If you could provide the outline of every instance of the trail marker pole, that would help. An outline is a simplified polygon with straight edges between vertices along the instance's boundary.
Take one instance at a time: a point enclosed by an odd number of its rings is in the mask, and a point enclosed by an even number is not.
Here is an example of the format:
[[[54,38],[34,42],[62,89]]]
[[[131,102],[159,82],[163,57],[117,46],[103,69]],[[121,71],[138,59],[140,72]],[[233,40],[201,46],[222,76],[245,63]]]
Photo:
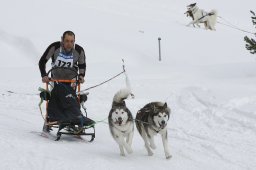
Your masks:
[[[161,61],[161,37],[158,38],[159,52],[159,61]]]

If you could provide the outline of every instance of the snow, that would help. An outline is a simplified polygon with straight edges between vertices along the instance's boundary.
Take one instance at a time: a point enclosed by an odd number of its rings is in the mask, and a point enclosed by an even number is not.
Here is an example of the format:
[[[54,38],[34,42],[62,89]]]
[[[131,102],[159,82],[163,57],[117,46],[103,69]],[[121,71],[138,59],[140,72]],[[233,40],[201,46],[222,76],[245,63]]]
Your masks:
[[[182,0],[121,0],[57,0],[53,1],[49,0],[40,1],[30,0],[10,0],[1,2],[0,50],[2,55],[0,65],[0,137],[0,169],[121,169],[177,169],[181,170],[206,169],[255,169],[256,165],[256,68],[255,57],[246,51],[243,37],[249,34],[218,24],[216,27],[217,31],[209,31],[184,26],[191,20],[184,15],[187,6],[192,1]],[[37,88],[45,86],[41,82],[38,64],[39,58],[49,44],[60,39],[61,33],[70,29],[76,33],[76,41],[85,48],[87,59],[86,83],[82,85],[82,90],[101,82],[122,71],[122,59],[125,60],[126,67],[135,99],[126,101],[134,116],[139,109],[149,102],[154,101],[166,101],[173,112],[168,125],[168,138],[172,156],[170,160],[165,159],[163,148],[160,137],[156,138],[157,149],[151,157],[147,156],[142,139],[136,130],[132,146],[134,153],[125,157],[120,157],[118,147],[110,134],[107,123],[98,123],[96,127],[96,137],[94,142],[90,143],[85,140],[64,136],[57,142],[40,136],[43,122],[38,106],[39,100]],[[226,0],[221,2],[197,0],[199,7],[207,10],[216,9],[219,15],[234,24],[248,31],[255,31],[251,23],[249,10],[256,5],[255,0],[237,1]],[[108,83],[94,89],[90,90],[89,99],[86,105],[89,117],[95,120],[104,120],[108,115],[114,94],[125,86],[125,77],[121,76]],[[162,61],[158,62],[158,37],[162,37]]]

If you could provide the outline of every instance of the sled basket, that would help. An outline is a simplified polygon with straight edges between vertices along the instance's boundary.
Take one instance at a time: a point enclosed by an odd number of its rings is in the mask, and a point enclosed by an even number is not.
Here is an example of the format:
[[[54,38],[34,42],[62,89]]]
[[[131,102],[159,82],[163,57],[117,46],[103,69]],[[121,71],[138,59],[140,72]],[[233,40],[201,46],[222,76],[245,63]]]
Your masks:
[[[95,137],[95,121],[87,117],[87,113],[84,104],[86,102],[88,93],[80,94],[80,84],[78,78],[78,74],[75,79],[69,80],[62,80],[50,79],[50,81],[46,83],[46,90],[40,93],[40,98],[46,101],[46,109],[45,120],[43,128],[43,132],[48,133],[54,128],[58,129],[56,136],[56,141],[60,140],[62,135],[86,136],[90,137],[89,143],[93,141]],[[50,109],[49,106],[54,106],[54,93],[60,94],[58,90],[53,90],[59,86],[63,89],[68,89],[67,90],[71,89],[73,95],[68,94],[64,100],[70,100],[65,104],[63,108],[57,109],[59,111],[54,114],[54,110]],[[75,119],[70,116],[69,117],[69,113],[73,113],[75,112],[77,116],[75,118]],[[70,101],[71,101],[76,105],[72,108],[69,107]],[[49,86],[55,84],[51,92],[49,92]],[[51,115],[59,115],[53,119]],[[81,108],[83,108],[85,115],[85,117],[81,109]],[[57,102],[56,107],[61,107]],[[53,70],[51,69],[47,75]]]

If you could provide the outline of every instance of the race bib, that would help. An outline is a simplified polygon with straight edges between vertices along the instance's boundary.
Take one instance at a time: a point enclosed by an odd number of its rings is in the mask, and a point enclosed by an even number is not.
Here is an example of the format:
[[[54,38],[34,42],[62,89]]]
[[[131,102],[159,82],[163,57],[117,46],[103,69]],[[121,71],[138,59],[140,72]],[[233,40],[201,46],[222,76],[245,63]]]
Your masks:
[[[70,68],[73,67],[73,55],[66,55],[60,52],[59,55],[56,60],[54,65],[58,67],[66,67]]]

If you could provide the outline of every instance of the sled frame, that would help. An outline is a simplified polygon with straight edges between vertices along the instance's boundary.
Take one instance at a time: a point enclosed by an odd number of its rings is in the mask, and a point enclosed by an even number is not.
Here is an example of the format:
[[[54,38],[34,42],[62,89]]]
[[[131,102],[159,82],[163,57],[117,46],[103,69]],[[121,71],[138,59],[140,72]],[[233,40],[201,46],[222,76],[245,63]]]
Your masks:
[[[67,128],[71,125],[75,127],[76,126],[71,124],[73,123],[60,123],[57,121],[49,122],[47,121],[48,115],[48,108],[49,100],[46,100],[46,108],[45,121],[45,125],[49,127],[50,128],[58,128],[58,131],[56,135],[58,137],[54,140],[57,141],[59,141],[62,135],[69,135],[78,136],[80,137],[82,135],[86,136],[90,136],[92,138],[88,141],[91,142],[94,140],[95,136],[95,129],[94,125],[87,127],[84,126],[83,128],[77,131],[72,130],[68,131],[67,130],[63,132],[62,130],[68,129]],[[46,82],[46,90],[49,91],[49,83],[51,82],[68,83],[75,83],[78,95],[78,101],[80,104],[80,85],[79,80],[62,80],[50,79],[49,82]],[[91,133],[86,133],[84,130],[92,128],[93,130],[93,132]],[[87,113],[86,113],[86,117],[87,117]],[[86,109],[85,111],[86,112]]]

